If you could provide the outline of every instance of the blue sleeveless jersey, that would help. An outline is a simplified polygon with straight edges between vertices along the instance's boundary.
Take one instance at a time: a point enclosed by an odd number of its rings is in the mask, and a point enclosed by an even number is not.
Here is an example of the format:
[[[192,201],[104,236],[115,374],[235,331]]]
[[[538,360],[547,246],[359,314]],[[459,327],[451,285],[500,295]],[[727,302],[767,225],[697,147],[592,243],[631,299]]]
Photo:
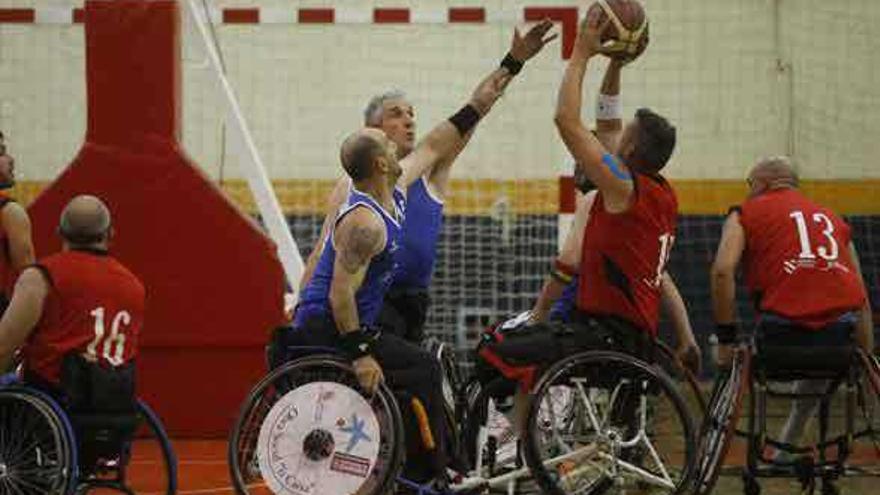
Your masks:
[[[389,213],[369,195],[352,188],[345,206],[338,214],[333,229],[344,216],[358,207],[367,207],[383,219],[386,229],[386,245],[382,252],[371,260],[362,284],[355,295],[359,319],[362,324],[373,325],[381,309],[385,295],[392,282],[396,255],[400,245],[402,230],[401,223],[404,219],[405,198],[400,190],[394,190],[395,213]],[[302,292],[293,325],[299,328],[307,319],[317,316],[331,316],[332,312],[329,300],[329,294],[336,252],[333,243],[333,230],[328,237],[312,277]]]
[[[430,284],[436,259],[438,238],[443,224],[443,203],[430,193],[425,177],[421,177],[407,189],[407,207],[406,218],[403,225],[403,233],[401,249],[397,253],[397,265],[394,278],[394,289],[426,289]]]
[[[549,319],[553,321],[567,322],[571,322],[572,313],[575,309],[576,305],[576,299],[578,283],[578,277],[575,276],[570,284],[568,284],[561,295],[555,302],[551,308]]]

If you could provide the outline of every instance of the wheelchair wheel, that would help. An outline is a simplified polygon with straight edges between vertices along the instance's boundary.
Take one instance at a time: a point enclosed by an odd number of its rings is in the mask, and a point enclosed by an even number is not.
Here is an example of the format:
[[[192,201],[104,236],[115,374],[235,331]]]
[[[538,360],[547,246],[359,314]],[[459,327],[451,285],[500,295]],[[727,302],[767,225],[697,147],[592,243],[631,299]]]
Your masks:
[[[518,438],[514,418],[514,396],[517,385],[504,378],[496,378],[484,387],[476,383],[470,395],[462,433],[462,442],[470,467],[474,469],[489,468],[483,475],[490,476],[499,468],[514,466],[517,462]],[[477,466],[478,460],[481,465]]]
[[[536,481],[545,492],[553,495],[645,492],[679,494],[690,488],[696,451],[693,423],[684,401],[673,382],[656,367],[621,353],[604,351],[592,351],[573,355],[557,363],[545,372],[534,390],[527,418],[527,433],[524,439],[525,459]]]
[[[404,451],[403,424],[397,404],[389,389],[383,384],[372,397],[361,391],[350,364],[334,356],[317,355],[288,363],[274,370],[257,384],[245,402],[230,438],[228,455],[231,478],[238,494],[350,493],[361,495],[383,494],[390,488],[401,466]]]
[[[130,428],[133,433],[122,441],[121,446],[100,453],[83,454],[80,467],[80,477],[75,491],[76,495],[106,495],[122,493],[137,494],[147,493],[172,495],[177,492],[177,460],[170,441],[158,416],[142,400],[137,400],[135,415],[124,418],[116,418],[116,423],[107,424],[109,429],[123,429]],[[78,437],[79,442],[88,441]],[[92,462],[87,467],[84,462]]]
[[[60,409],[52,400],[35,391],[18,387],[0,390],[0,494],[39,493],[65,494],[71,492],[76,476],[76,455],[73,445],[73,434]]]
[[[454,411],[457,397],[460,392],[463,385],[461,374],[455,359],[454,350],[450,348],[447,344],[434,337],[430,337],[424,341],[423,346],[440,364],[441,369],[443,376],[443,395],[446,406],[450,411]]]
[[[697,471],[695,493],[699,495],[710,494],[719,476],[736,428],[745,391],[749,385],[750,369],[750,350],[742,346],[735,351],[730,370],[716,380],[710,400],[708,413],[703,422],[700,433],[701,444],[700,451],[700,459]]]
[[[855,418],[857,426],[855,437],[854,451],[848,462],[848,468],[852,468],[859,474],[875,477],[880,476],[880,467],[877,462],[880,458],[880,363],[877,356],[868,354],[859,349],[858,354],[859,372],[857,380],[857,398]]]

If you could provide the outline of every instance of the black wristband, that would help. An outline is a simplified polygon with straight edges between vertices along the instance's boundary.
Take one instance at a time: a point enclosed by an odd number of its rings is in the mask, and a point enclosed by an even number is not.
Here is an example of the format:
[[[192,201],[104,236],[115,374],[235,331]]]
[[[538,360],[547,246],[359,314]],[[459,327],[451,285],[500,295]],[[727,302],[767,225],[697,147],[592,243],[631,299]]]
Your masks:
[[[511,75],[516,75],[520,72],[523,67],[524,63],[515,59],[512,55],[508,52],[502,60],[499,66],[507,69]]]
[[[340,338],[340,349],[347,358],[353,360],[372,354],[372,347],[375,336],[370,329],[363,326],[360,330],[341,333]]]
[[[448,119],[451,124],[456,127],[462,137],[463,137],[474,128],[481,118],[481,115],[477,109],[470,104],[468,104],[463,107],[455,114]]]
[[[734,344],[737,338],[738,330],[736,323],[729,323],[727,324],[716,324],[716,334],[719,344],[726,345]]]

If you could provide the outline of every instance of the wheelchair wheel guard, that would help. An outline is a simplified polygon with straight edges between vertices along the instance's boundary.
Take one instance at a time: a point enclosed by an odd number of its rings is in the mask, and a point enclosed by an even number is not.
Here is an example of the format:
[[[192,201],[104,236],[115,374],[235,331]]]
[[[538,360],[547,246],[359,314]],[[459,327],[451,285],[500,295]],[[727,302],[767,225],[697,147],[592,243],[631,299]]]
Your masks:
[[[348,364],[330,356],[314,356],[292,362],[272,372],[257,385],[246,402],[230,440],[230,466],[237,493],[269,493],[289,495],[319,495],[327,493],[349,493],[363,495],[384,493],[399,469],[403,452],[402,423],[396,403],[387,388],[382,386],[372,398],[362,393]]]

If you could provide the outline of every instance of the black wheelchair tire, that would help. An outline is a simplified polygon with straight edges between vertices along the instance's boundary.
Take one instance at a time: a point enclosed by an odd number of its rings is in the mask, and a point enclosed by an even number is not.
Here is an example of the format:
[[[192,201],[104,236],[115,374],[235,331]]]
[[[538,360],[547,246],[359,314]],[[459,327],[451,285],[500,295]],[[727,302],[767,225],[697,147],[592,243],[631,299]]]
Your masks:
[[[572,367],[599,362],[613,362],[632,367],[656,379],[663,392],[671,401],[684,429],[685,444],[684,463],[685,469],[673,492],[677,495],[689,492],[692,486],[696,454],[696,440],[693,420],[675,383],[658,368],[626,354],[612,351],[586,351],[569,356],[556,363],[545,371],[533,389],[526,422],[527,430],[523,440],[523,452],[526,463],[536,481],[544,493],[552,495],[567,495],[555,483],[543,463],[538,448],[534,425],[539,413],[541,402],[539,398],[543,396],[556,377]],[[590,493],[602,493],[594,490]]]

